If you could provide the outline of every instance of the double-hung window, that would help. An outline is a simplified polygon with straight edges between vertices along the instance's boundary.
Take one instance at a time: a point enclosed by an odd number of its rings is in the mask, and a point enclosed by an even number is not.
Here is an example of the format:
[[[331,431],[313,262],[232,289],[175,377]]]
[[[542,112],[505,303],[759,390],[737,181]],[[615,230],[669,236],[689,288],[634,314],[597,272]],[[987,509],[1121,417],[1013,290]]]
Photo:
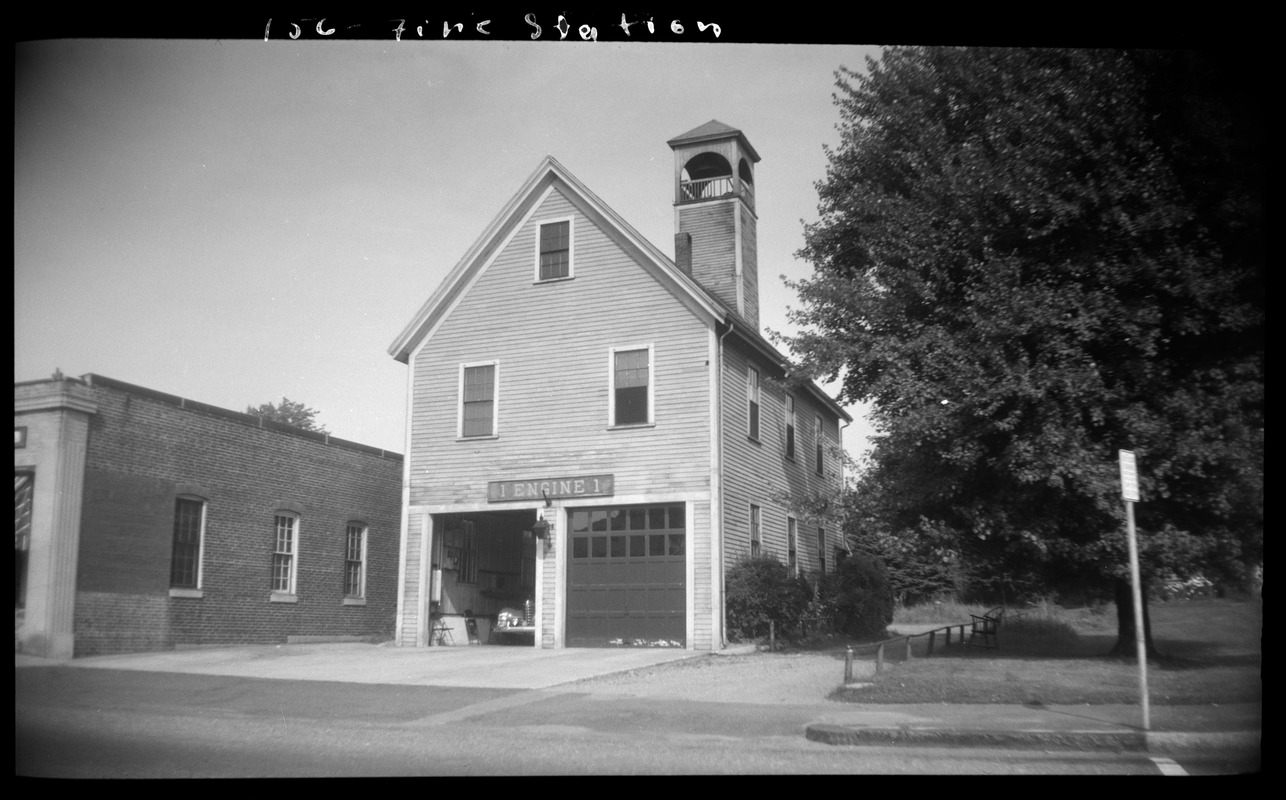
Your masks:
[[[537,281],[555,280],[572,277],[572,225],[570,219],[542,223],[538,228]]]
[[[795,459],[795,439],[796,421],[795,398],[788,394],[786,397],[786,414],[785,423],[786,429],[785,452],[786,458],[793,460]]]
[[[818,475],[824,474],[824,445],[823,422],[821,416],[815,417],[815,438],[816,460],[815,468]]]
[[[652,379],[652,347],[648,345],[630,348],[615,348],[611,349],[611,384],[609,416],[611,426],[648,424],[653,422],[654,390]]]
[[[497,390],[498,362],[487,362],[476,364],[462,364],[460,370],[460,389],[459,434],[461,438],[497,436],[498,411]]]
[[[793,577],[798,575],[797,538],[797,523],[796,519],[792,517],[788,517],[787,522],[787,565]]]
[[[349,522],[346,528],[344,583],[344,597],[350,599],[364,599],[367,526],[359,522]]]
[[[205,503],[200,499],[184,497],[176,498],[173,530],[170,587],[174,589],[199,589],[201,585],[201,556],[205,519]]]
[[[274,548],[272,566],[272,590],[275,594],[296,595],[297,556],[299,528],[299,517],[293,514],[279,513],[274,516]]]
[[[760,372],[751,366],[747,372],[748,423],[748,434],[751,439],[758,440],[760,436],[760,415],[761,399]]]
[[[762,554],[761,528],[761,510],[760,506],[751,504],[750,507],[750,556],[755,559]]]

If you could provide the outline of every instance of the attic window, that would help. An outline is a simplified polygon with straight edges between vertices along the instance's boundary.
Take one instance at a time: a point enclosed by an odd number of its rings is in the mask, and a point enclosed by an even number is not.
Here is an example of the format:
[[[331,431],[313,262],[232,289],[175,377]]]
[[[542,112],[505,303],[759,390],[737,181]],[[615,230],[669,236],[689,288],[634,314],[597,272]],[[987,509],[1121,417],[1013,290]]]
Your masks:
[[[571,219],[566,219],[539,224],[537,264],[537,281],[545,281],[563,279],[572,277],[572,250]]]

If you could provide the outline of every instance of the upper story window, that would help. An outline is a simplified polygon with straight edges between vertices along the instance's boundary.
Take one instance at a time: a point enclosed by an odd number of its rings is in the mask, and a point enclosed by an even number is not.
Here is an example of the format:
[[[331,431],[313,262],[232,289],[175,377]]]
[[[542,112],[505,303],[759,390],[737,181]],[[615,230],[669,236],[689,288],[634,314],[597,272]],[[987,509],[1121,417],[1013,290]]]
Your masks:
[[[572,222],[570,218],[540,224],[538,228],[537,281],[544,281],[568,278],[572,277]]]
[[[824,444],[823,423],[822,418],[819,416],[815,418],[815,437],[816,459],[815,467],[818,475],[824,474]]]
[[[796,421],[795,398],[787,394],[785,408],[785,422],[786,430],[785,453],[787,459],[795,460],[795,437]]]
[[[753,439],[758,440],[760,436],[760,414],[761,400],[760,373],[755,368],[749,367],[747,373],[748,423],[748,435]]]
[[[344,580],[344,594],[346,598],[364,598],[367,533],[367,526],[359,522],[349,522],[346,528],[345,563]]]
[[[799,570],[797,552],[797,523],[796,519],[792,517],[788,517],[787,522],[787,565],[792,575],[797,577]]]
[[[272,592],[292,595],[296,594],[297,554],[299,526],[299,516],[287,513],[277,513],[274,518],[275,533],[272,572]]]
[[[460,438],[497,436],[498,409],[496,388],[497,384],[498,362],[486,362],[477,364],[462,364],[460,370],[460,383],[459,434]]]
[[[654,391],[652,379],[652,346],[648,345],[631,348],[611,348],[611,390],[609,394],[609,416],[612,427],[653,423]]]
[[[184,589],[198,589],[201,585],[201,557],[205,520],[205,502],[197,498],[180,497],[176,499],[172,545],[171,572],[170,587]]]
[[[757,505],[751,504],[750,509],[750,555],[753,559],[759,557],[762,553],[761,520],[761,508]]]

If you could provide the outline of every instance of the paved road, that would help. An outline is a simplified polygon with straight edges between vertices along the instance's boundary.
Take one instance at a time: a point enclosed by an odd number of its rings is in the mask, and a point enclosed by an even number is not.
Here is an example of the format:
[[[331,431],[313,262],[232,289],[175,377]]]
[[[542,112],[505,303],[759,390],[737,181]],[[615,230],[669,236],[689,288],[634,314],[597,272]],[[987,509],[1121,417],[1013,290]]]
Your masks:
[[[1161,774],[1163,765],[1144,754],[887,747],[837,747],[806,740],[801,731],[828,703],[706,701],[623,690],[621,679],[603,682],[605,691],[594,690],[595,681],[543,689],[498,689],[292,680],[55,666],[22,668],[15,673],[16,774],[46,777],[251,777],[560,774],[844,773],[930,774]],[[1222,773],[1241,771],[1237,764],[1194,762],[1186,768]]]

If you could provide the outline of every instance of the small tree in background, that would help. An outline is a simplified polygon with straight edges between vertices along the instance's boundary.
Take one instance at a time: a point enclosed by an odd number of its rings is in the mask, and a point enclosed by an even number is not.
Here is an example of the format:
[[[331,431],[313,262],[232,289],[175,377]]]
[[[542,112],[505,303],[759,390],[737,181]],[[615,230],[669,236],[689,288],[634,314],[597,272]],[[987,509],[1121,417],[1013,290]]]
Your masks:
[[[859,552],[841,562],[834,571],[821,576],[818,591],[818,603],[823,613],[831,618],[836,631],[855,637],[868,638],[880,636],[892,621],[894,601],[892,588],[883,567],[878,560]]]
[[[320,412],[315,409],[308,408],[305,404],[290,400],[283,396],[280,403],[267,402],[256,407],[247,406],[246,413],[265,419],[282,423],[305,430],[323,433],[330,433],[325,427],[317,423],[316,417]]]
[[[770,622],[775,623],[777,632],[784,635],[796,627],[812,599],[813,591],[805,579],[791,575],[787,567],[774,557],[745,559],[727,572],[725,587],[728,630],[734,640],[745,640],[768,636]]]

